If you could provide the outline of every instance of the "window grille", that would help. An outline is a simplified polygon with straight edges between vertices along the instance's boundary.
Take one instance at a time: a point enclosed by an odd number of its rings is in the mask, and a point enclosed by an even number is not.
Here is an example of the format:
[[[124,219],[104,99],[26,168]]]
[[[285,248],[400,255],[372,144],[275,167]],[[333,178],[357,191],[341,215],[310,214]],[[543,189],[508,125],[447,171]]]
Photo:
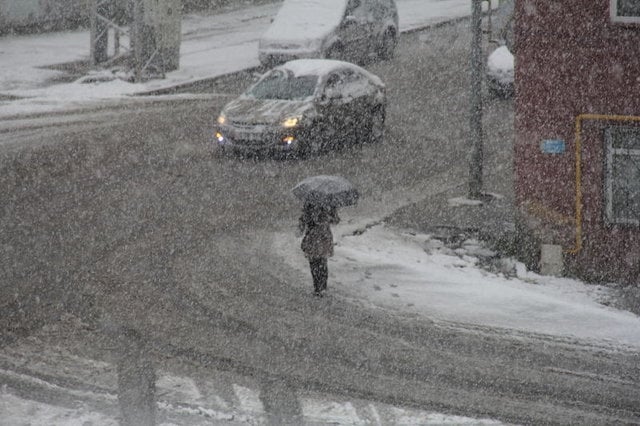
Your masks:
[[[612,224],[619,224],[640,225],[640,127],[622,126],[613,126],[605,129],[606,157],[605,200],[605,212],[606,220]]]
[[[611,4],[610,8],[612,21],[624,23],[640,23],[640,0],[610,0]]]

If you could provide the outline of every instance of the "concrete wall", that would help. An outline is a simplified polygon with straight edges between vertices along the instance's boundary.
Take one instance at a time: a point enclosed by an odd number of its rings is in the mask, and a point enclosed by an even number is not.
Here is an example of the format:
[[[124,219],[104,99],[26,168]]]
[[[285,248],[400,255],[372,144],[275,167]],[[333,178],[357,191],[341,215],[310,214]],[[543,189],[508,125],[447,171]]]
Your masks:
[[[88,26],[89,0],[0,0],[0,35],[15,32],[43,32],[55,30],[74,28],[80,26]],[[274,2],[280,0],[181,0],[182,13],[192,13],[200,11],[213,11],[225,8],[233,8],[264,3]],[[130,12],[129,4],[130,0],[112,0],[114,12],[122,15],[120,21],[128,19],[126,15]]]
[[[37,16],[41,13],[41,9],[39,0],[24,0],[20,1],[12,0],[0,0],[0,11],[2,15],[17,21],[23,21],[28,19],[32,16]]]
[[[87,23],[88,0],[0,0],[0,35],[12,32],[41,32],[75,27]]]

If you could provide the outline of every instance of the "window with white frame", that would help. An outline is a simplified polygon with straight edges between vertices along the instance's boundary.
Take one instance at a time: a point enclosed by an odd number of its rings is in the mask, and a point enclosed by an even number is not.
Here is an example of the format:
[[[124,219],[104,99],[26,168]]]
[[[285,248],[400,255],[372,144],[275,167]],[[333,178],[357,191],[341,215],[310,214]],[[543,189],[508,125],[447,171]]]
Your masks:
[[[612,21],[623,23],[640,23],[640,0],[610,0],[610,12]]]
[[[640,225],[640,127],[624,126],[613,126],[605,129],[606,157],[605,203],[605,215],[608,222],[614,224]]]

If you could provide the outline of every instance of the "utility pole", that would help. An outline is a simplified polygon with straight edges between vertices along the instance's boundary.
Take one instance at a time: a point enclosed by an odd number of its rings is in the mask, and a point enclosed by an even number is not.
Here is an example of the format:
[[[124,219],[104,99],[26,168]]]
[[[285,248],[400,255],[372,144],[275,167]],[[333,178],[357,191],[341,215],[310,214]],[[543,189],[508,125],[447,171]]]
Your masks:
[[[144,7],[143,0],[133,0],[133,28],[132,35],[134,59],[134,78],[136,82],[140,82],[142,77],[143,59],[143,22]]]
[[[90,59],[91,65],[95,66],[109,64],[112,60],[120,55],[120,38],[122,34],[128,34],[127,25],[131,24],[123,6],[124,0],[88,0],[89,7],[90,27]],[[109,43],[110,33],[113,33],[113,55],[109,56]]]
[[[164,79],[165,72],[179,69],[179,60],[181,37],[181,0],[87,0],[90,10],[90,56],[92,65],[107,65],[119,58],[121,48],[120,35],[129,34],[129,49],[124,48],[127,52],[130,66],[133,70],[135,82],[141,82],[145,74],[157,78],[160,73]],[[108,54],[110,31],[114,34],[113,47],[115,54],[111,59]],[[125,4],[130,6],[125,8]]]
[[[109,19],[111,0],[90,0],[89,5],[90,11],[89,15],[90,19],[90,59],[91,65],[96,65],[107,61],[108,57]]]
[[[469,161],[470,170],[469,177],[469,198],[474,199],[480,199],[482,195],[483,179],[483,137],[482,118],[483,114],[482,95],[482,74],[483,69],[482,40],[482,0],[472,0],[472,12],[471,29],[472,33],[471,52],[471,76],[470,99],[470,147],[471,149]]]
[[[134,72],[137,83],[147,76],[152,76],[156,78],[160,75],[164,78],[165,72],[179,69],[179,57],[181,37],[181,0],[133,0],[133,20],[132,31]]]
[[[90,62],[92,66],[96,64],[96,46],[95,44],[97,36],[97,0],[90,0],[89,3],[90,32]]]

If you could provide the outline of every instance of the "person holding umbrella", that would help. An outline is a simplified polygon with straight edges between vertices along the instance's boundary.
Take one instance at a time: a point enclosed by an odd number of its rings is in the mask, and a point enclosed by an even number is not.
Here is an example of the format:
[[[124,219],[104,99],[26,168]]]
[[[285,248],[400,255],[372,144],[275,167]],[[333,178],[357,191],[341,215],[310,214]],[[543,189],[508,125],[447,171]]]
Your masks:
[[[329,225],[339,223],[339,219],[335,207],[329,207],[319,204],[314,204],[307,201],[304,205],[302,214],[299,220],[299,229],[304,235],[301,245],[301,248],[309,262],[314,288],[314,295],[318,296],[322,296],[326,290],[328,277],[328,258],[333,256],[333,236]]]
[[[339,218],[337,214],[337,208],[356,204],[360,194],[347,179],[339,176],[318,175],[307,178],[297,184],[292,190],[293,194],[304,202],[303,211],[299,221],[299,229],[304,235],[301,245],[301,248],[309,262],[314,286],[314,294],[321,297],[327,289],[328,269],[327,259],[333,255],[333,236],[329,225],[339,223]]]

